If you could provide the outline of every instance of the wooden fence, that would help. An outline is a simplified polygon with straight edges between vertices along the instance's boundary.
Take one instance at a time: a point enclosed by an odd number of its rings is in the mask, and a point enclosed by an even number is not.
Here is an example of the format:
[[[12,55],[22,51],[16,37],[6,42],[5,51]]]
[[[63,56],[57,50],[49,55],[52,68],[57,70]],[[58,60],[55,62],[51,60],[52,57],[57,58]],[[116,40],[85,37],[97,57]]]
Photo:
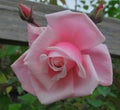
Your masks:
[[[26,23],[21,20],[18,15],[18,11],[17,7],[19,2],[19,0],[4,0],[0,0],[0,43],[5,44],[21,45],[27,45],[26,24]],[[120,58],[120,20],[115,19],[111,18],[104,18],[103,22],[98,24],[98,27],[106,37],[106,39],[105,44],[107,45],[112,56],[112,57],[116,57]],[[34,11],[35,19],[39,22],[41,26],[46,26],[47,24],[45,17],[45,14],[51,13],[63,10],[67,10],[61,7],[50,5],[46,5],[41,3],[27,2],[29,1],[20,0],[22,2],[29,6],[31,6],[32,4]]]

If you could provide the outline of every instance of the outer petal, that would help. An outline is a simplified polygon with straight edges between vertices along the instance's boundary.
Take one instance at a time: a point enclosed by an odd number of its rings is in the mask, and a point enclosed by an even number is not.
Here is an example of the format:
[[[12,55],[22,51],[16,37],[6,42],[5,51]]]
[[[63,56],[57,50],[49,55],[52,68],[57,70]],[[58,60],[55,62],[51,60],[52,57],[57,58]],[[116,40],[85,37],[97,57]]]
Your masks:
[[[47,19],[48,23],[53,29],[60,38],[62,40],[67,42],[68,41],[69,41],[76,44],[78,46],[80,50],[87,49],[91,48],[104,41],[105,39],[103,35],[99,30],[95,24],[91,21],[87,15],[82,13],[72,12],[67,10],[67,11],[58,12],[56,13],[47,15]]]
[[[28,52],[24,53],[16,62],[13,62],[15,63],[11,65],[11,66],[17,77],[21,83],[23,88],[30,93],[34,95],[36,95],[33,88],[31,84],[31,75],[29,74],[31,74],[27,67],[24,65],[24,59],[27,53]]]
[[[39,82],[36,78],[32,77],[32,84],[36,93],[36,94],[38,98],[42,104],[49,104],[57,101],[62,100],[66,98],[72,97],[73,95],[73,78],[72,74],[68,74],[68,75],[67,77],[62,79],[55,83],[53,87],[48,90],[45,89],[41,83],[39,83]]]
[[[47,67],[45,62],[43,62],[45,63],[41,62],[41,55],[43,54],[47,54],[47,51],[46,51],[48,47],[56,42],[58,41],[56,40],[58,40],[56,35],[52,32],[51,28],[47,27],[47,29],[36,39],[38,40],[35,40],[29,50],[29,55],[28,53],[25,59],[25,61],[28,67],[34,76],[48,89],[50,88],[50,86],[54,83],[51,81],[51,77],[49,77],[48,73],[49,74],[46,67]]]
[[[104,86],[107,86],[112,84],[113,76],[112,67],[111,58],[107,48],[106,45],[102,44],[101,44],[96,47],[86,52],[90,55],[90,56],[92,60],[94,66],[100,81],[100,84]]]
[[[79,77],[75,74],[73,74],[74,76],[74,96],[82,96],[92,94],[93,91],[99,83],[99,80],[97,74],[93,65],[90,57],[88,56],[90,55],[86,55],[84,56],[83,57],[83,65],[85,69],[86,73],[86,77],[85,78],[81,78]],[[71,72],[76,73],[74,71]]]
[[[34,41],[45,29],[45,27],[37,27],[30,24],[28,24],[28,39],[30,47],[31,45]]]

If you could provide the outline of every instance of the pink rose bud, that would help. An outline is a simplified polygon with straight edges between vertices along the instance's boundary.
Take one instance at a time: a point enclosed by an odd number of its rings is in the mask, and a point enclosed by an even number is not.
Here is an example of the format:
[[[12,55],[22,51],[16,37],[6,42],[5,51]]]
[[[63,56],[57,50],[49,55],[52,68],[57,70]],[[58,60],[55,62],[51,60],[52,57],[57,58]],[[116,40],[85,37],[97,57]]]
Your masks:
[[[101,22],[104,16],[104,10],[103,1],[101,1],[99,5],[97,5],[99,6],[94,9],[93,10],[90,14],[90,18],[96,23],[97,23]]]
[[[25,5],[21,3],[19,3],[19,14],[22,20],[24,20],[34,25],[39,27],[39,26],[37,23],[36,24],[32,15],[32,7],[30,8]]]
[[[29,22],[33,21],[32,12],[32,7],[31,9],[29,8],[25,5],[21,3],[19,3],[19,14],[22,20],[28,21]]]
[[[96,10],[96,14],[97,13],[102,9],[104,8],[104,7],[102,2],[101,5],[100,3]]]

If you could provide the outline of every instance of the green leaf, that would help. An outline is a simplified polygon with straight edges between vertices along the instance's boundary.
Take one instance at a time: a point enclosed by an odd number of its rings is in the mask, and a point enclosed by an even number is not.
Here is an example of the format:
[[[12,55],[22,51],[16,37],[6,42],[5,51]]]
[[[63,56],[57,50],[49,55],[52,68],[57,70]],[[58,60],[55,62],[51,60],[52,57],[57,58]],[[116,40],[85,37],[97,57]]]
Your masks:
[[[6,76],[2,73],[0,73],[0,82],[1,86],[0,84],[0,90],[1,90],[4,88],[2,87],[5,83],[6,85],[7,80]],[[6,92],[7,93],[8,93],[12,90],[12,86],[9,86],[5,88]]]
[[[6,88],[6,92],[7,94],[11,92],[12,88],[12,86],[10,86]]]
[[[21,106],[21,104],[10,104],[9,106],[9,110],[19,110]]]
[[[36,99],[36,97],[30,94],[26,94],[24,95],[19,97],[19,100],[20,98],[23,102],[24,103],[29,103],[29,104],[33,103]]]
[[[83,8],[86,10],[88,10],[88,5],[84,5]]]
[[[17,89],[18,93],[21,94],[22,94],[24,90],[23,89],[21,86],[18,86]]]
[[[10,102],[11,104],[9,97],[6,95],[0,94],[0,110],[8,110],[9,106]]]
[[[0,71],[0,83],[3,84],[1,83],[6,83],[7,81],[7,80],[6,76],[2,73]]]
[[[107,87],[99,86],[97,89],[99,93],[100,94],[104,96],[104,97],[108,95],[109,93],[110,95],[110,91],[111,91],[109,87]]]
[[[16,77],[12,77],[6,81],[8,82],[6,83],[11,84],[18,81],[18,79]]]
[[[11,55],[15,54],[20,48],[20,46],[17,46],[7,45],[3,47],[0,51],[0,58],[1,58]]]
[[[42,105],[37,98],[33,103],[32,106],[34,109],[32,110],[49,110],[47,109],[46,109],[46,105]]]
[[[97,99],[87,99],[88,103],[93,106],[96,107],[100,107],[103,103],[101,100]]]

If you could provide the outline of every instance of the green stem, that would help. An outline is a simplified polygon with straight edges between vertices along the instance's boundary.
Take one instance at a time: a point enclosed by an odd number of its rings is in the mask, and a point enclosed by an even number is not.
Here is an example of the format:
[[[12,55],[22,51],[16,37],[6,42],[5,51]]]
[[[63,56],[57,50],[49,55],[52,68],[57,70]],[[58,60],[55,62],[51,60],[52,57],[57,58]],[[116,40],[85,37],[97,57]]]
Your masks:
[[[65,108],[64,102],[66,102],[64,100],[60,101],[62,102],[61,108],[63,109],[61,110],[65,110]]]

